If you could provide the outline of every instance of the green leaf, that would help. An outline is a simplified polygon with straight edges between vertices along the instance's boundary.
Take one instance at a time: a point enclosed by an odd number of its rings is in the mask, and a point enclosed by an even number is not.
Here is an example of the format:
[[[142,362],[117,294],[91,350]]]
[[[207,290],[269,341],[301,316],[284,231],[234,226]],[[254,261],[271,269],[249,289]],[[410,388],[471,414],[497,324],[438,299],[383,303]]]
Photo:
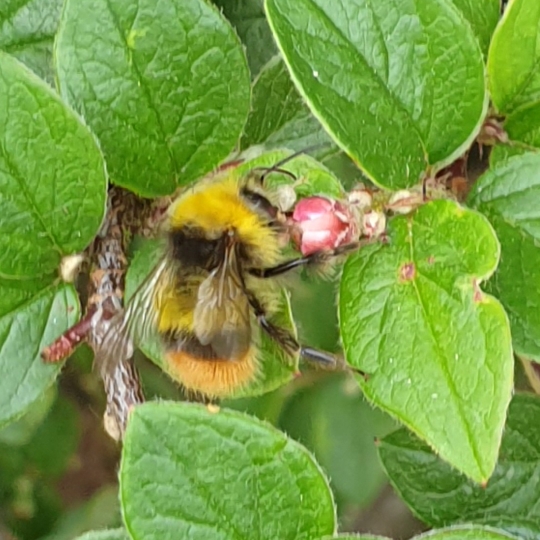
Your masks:
[[[505,122],[504,127],[511,141],[518,141],[530,146],[540,148],[540,101],[519,109],[508,117]]]
[[[487,64],[490,84],[491,98],[495,106],[500,113],[511,113],[520,107],[540,100],[540,41],[537,36],[540,31],[540,4],[535,0],[513,0],[507,7],[501,22],[497,27],[494,33],[489,52]]]
[[[532,103],[532,104],[521,107],[507,117],[504,124],[504,128],[510,141],[508,144],[499,144],[494,147],[490,154],[490,167],[494,168],[498,162],[505,161],[510,157],[528,152],[540,152],[540,103]]]
[[[95,531],[91,531],[86,533],[78,537],[74,540],[130,540],[130,538],[124,529],[108,529],[110,530]]]
[[[341,504],[366,506],[371,503],[380,491],[385,481],[385,477],[377,457],[375,442],[376,438],[388,433],[395,425],[388,416],[368,405],[362,397],[358,388],[349,377],[328,377],[320,384],[299,391],[287,402],[280,417],[279,426],[284,432],[310,449],[317,460],[332,480],[332,487],[337,499],[339,509]]]
[[[13,55],[25,64],[37,74],[52,85],[54,81],[54,71],[52,60],[53,41],[58,25],[63,4],[63,0],[3,0],[0,10],[0,49]]]
[[[321,280],[315,275],[308,273],[302,276],[303,279],[295,280],[291,298],[292,310],[299,329],[299,337],[302,342],[318,349],[329,351],[335,351],[340,349],[340,340],[337,311],[336,309],[320,309],[320,306],[336,306],[339,275],[339,271],[330,279]]]
[[[540,359],[540,312],[534,307],[540,303],[540,286],[537,279],[540,262],[540,210],[537,203],[540,192],[540,154],[527,153],[507,160],[485,173],[475,184],[469,195],[468,204],[486,215],[495,229],[501,244],[501,260],[497,271],[489,283],[490,289],[502,302],[510,319],[514,349],[518,354],[522,354],[532,359]]]
[[[43,423],[38,427],[29,443],[24,450],[25,454],[35,468],[48,477],[58,477],[66,470],[70,460],[76,451],[80,436],[79,419],[76,409],[70,401],[63,397],[59,396]]]
[[[145,403],[134,410],[126,431],[120,471],[121,502],[126,526],[132,536],[147,540],[169,538],[211,538],[217,540],[242,538],[306,540],[335,532],[335,511],[329,486],[321,471],[310,454],[302,447],[268,424],[242,414],[224,410],[216,414],[197,404]]]
[[[17,478],[13,487],[12,498],[9,505],[2,505],[3,515],[7,513],[6,522],[12,529],[17,538],[42,538],[52,527],[62,511],[62,502],[58,494],[51,485],[35,480],[29,471]]]
[[[90,531],[88,535],[94,534],[98,537],[90,536],[91,540],[130,540],[124,529],[115,529],[121,525],[120,507],[118,493],[118,484],[113,484],[105,487],[93,494],[91,498],[75,508],[64,512],[49,536],[40,540],[73,540],[76,536],[78,540],[87,538],[83,533]],[[112,528],[104,532],[99,529]],[[82,533],[83,537],[79,538]]]
[[[51,286],[40,291],[17,305],[13,302],[9,311],[0,311],[0,427],[18,417],[50,387],[60,371],[61,364],[47,365],[41,360],[40,353],[44,346],[48,345],[77,320],[79,310],[77,293],[71,285],[64,284],[59,286]],[[13,290],[0,286],[0,296],[5,301],[14,298]]]
[[[486,486],[478,486],[454,470],[430,451],[429,447],[403,428],[384,438],[379,445],[379,455],[392,484],[401,497],[418,517],[431,526],[438,527],[461,522],[476,522],[503,528],[512,533],[517,533],[521,525],[521,538],[537,538],[540,533],[540,458],[540,430],[537,426],[537,420],[540,415],[540,399],[531,395],[516,395],[510,405],[498,463],[492,477]],[[528,528],[529,534],[522,534]]]
[[[253,77],[257,75],[261,69],[277,51],[272,35],[271,31],[266,20],[263,5],[265,0],[214,0],[214,3],[222,9],[224,14],[235,28],[246,49],[247,60]]]
[[[23,416],[16,421],[8,425],[0,431],[0,443],[12,446],[22,446],[28,444],[36,431],[47,416],[56,399],[57,393],[56,387],[53,386],[43,393],[27,410]]]
[[[64,105],[50,87],[11,56],[0,51],[0,279],[27,279],[51,277],[63,255],[83,250],[96,234],[104,214],[106,190],[106,178],[102,156],[93,137],[78,117]]]
[[[274,57],[269,63],[264,66],[254,83],[251,110],[240,144],[242,149],[261,144],[268,148],[282,147],[297,151],[317,144],[328,143],[327,153],[332,145],[331,141],[321,125],[310,112],[293,84],[285,65],[280,57]]]
[[[499,246],[494,232],[486,218],[451,201],[440,200],[424,205],[411,215],[394,218],[388,225],[389,242],[368,246],[351,256],[345,265],[340,290],[340,318],[343,342],[348,362],[369,374],[368,381],[359,380],[366,396],[425,440],[449,463],[477,482],[486,482],[494,469],[513,383],[513,362],[509,324],[503,308],[495,298],[482,293],[478,284],[494,273],[499,257]]]
[[[493,528],[484,527],[473,525],[463,525],[465,526],[451,527],[440,530],[433,530],[423,534],[414,537],[410,540],[506,540],[510,539],[517,540],[517,537],[507,535],[504,531],[500,531]],[[390,540],[385,537],[372,535],[339,534],[331,537],[325,537],[321,540],[341,539],[342,540]]]
[[[172,193],[179,184],[186,184],[210,171],[230,153],[237,141],[247,117],[250,95],[250,81],[245,57],[238,39],[230,26],[215,8],[202,0],[141,0],[135,3],[130,0],[67,0],[56,42],[56,62],[61,93],[65,100],[77,108],[100,139],[112,181],[135,192],[148,197]]]
[[[480,4],[475,0],[450,0],[463,15],[467,20],[471,26],[479,42],[484,55],[487,55],[488,50],[492,35],[496,27],[500,17],[500,0],[485,0]]]
[[[490,168],[493,169],[501,164],[507,160],[511,157],[521,155],[528,152],[528,150],[517,145],[497,144],[492,149],[490,153],[489,160]],[[538,151],[540,154],[540,149]]]
[[[443,529],[433,530],[415,537],[411,540],[506,540],[510,539],[515,540],[519,539],[502,531],[494,528],[475,525],[459,525],[461,526],[449,527]]]
[[[238,399],[225,399],[221,401],[220,406],[229,409],[245,413],[249,415],[268,422],[273,425],[276,426],[284,404],[289,397],[290,391],[290,386],[283,386],[273,391],[265,393],[264,395],[247,397]]]
[[[429,165],[442,165],[450,162],[467,148],[479,130],[487,108],[487,93],[485,87],[482,54],[470,26],[447,0],[397,1],[339,0],[336,4],[317,0],[267,0],[266,6],[269,22],[295,83],[312,111],[336,141],[359,164],[370,179],[382,186],[394,189],[417,184]]]

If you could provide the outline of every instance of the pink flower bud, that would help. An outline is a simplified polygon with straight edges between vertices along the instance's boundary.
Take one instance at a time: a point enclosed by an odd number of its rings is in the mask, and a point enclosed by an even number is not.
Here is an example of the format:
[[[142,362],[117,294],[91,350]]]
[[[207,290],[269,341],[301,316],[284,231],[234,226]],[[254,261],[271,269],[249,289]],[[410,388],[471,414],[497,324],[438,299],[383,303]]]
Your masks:
[[[308,255],[322,249],[333,249],[339,246],[353,241],[358,234],[358,227],[355,217],[348,206],[338,201],[328,199],[324,197],[315,196],[301,199],[295,207],[292,217],[293,225],[295,232],[292,237],[303,255]]]

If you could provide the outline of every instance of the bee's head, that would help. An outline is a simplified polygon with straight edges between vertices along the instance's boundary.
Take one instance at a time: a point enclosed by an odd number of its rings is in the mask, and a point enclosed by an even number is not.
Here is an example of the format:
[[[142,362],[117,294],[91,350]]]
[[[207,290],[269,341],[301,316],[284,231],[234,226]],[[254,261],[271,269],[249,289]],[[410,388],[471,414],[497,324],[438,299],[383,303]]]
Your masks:
[[[240,195],[245,202],[245,204],[260,215],[262,219],[265,219],[269,222],[273,222],[277,219],[280,212],[278,208],[271,199],[271,196],[262,189],[260,185],[248,181],[244,185],[240,187]]]

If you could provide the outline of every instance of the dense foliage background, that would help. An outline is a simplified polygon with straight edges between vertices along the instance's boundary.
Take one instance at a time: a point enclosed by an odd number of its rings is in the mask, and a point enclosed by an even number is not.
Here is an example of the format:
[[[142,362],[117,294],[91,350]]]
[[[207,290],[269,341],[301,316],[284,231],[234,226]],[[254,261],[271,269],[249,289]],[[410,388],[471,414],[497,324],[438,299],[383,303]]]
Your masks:
[[[0,14],[0,538],[35,539],[322,539],[352,531],[406,537],[434,528],[418,538],[467,539],[540,538],[540,452],[539,412],[540,312],[539,186],[540,170],[540,4],[535,0],[511,0],[503,15],[499,0],[220,0],[213,4],[200,0],[2,0]],[[218,415],[184,402],[177,386],[140,352],[136,357],[148,398],[165,398],[139,407],[132,416],[122,449],[106,436],[101,419],[105,405],[102,384],[92,369],[92,351],[82,344],[64,366],[43,364],[39,352],[78,319],[84,308],[75,285],[58,277],[62,259],[85,250],[96,236],[106,208],[108,182],[148,199],[167,195],[232,159],[242,158],[246,169],[318,143],[326,145],[289,165],[305,182],[295,188],[298,196],[324,194],[344,198],[360,181],[378,194],[370,211],[388,217],[387,243],[375,243],[350,256],[337,280],[322,283],[303,276],[292,292],[292,314],[304,342],[329,350],[344,348],[349,363],[371,375],[367,379],[309,371],[294,379],[292,370],[269,370],[263,384],[224,404]],[[126,289],[132,289],[152,261],[152,245],[136,240]],[[393,191],[414,202],[403,215],[389,211]],[[265,367],[274,361],[272,352],[265,350]]]

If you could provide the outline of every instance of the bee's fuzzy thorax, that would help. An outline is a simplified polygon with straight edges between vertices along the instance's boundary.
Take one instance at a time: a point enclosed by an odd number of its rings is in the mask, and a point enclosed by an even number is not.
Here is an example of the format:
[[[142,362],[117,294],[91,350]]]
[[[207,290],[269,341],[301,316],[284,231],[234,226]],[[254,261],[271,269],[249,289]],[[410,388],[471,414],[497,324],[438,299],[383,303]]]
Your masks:
[[[267,221],[249,206],[240,194],[241,185],[239,179],[232,173],[224,177],[208,182],[204,182],[201,186],[187,190],[171,207],[169,211],[169,229],[173,231],[192,227],[200,229],[210,238],[218,238],[227,231],[233,230],[236,235],[237,241],[245,246],[254,266],[269,266],[278,262],[280,251],[279,237],[268,225]]]

